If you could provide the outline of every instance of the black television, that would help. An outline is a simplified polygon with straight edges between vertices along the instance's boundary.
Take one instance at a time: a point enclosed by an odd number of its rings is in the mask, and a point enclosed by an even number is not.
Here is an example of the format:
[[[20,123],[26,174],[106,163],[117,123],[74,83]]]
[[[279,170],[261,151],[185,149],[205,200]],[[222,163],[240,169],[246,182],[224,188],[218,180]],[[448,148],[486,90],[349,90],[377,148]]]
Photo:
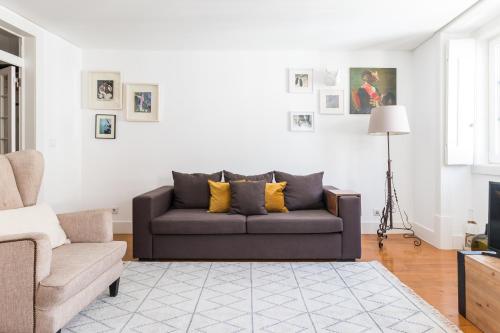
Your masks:
[[[500,182],[489,182],[489,205],[488,228],[488,247],[490,251],[496,252],[496,256],[500,256]]]

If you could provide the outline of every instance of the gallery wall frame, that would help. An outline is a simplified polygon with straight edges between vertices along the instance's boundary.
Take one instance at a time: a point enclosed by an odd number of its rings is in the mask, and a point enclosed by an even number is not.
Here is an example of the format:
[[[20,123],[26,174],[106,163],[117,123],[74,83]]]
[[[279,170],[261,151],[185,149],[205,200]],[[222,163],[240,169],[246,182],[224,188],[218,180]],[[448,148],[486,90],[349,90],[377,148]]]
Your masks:
[[[91,71],[87,73],[88,86],[87,87],[87,104],[90,109],[107,110],[118,110],[122,109],[122,86],[121,73],[119,72],[105,71]]]
[[[289,93],[312,93],[314,84],[313,69],[294,69],[290,68],[288,72],[289,76]]]
[[[397,68],[367,67],[353,67],[349,69],[350,77],[350,114],[362,115],[363,114],[367,115],[371,114],[371,109],[378,106],[387,105],[397,105]]]
[[[290,131],[295,132],[315,132],[315,116],[314,112],[306,111],[290,111],[289,114]]]
[[[141,83],[127,83],[125,87],[126,121],[139,122],[160,122],[159,111],[159,84]]]
[[[110,114],[95,114],[95,139],[116,139],[116,115]]]
[[[321,89],[319,92],[320,104],[319,102],[320,107],[319,114],[335,115],[345,115],[344,102],[344,90],[338,89]]]

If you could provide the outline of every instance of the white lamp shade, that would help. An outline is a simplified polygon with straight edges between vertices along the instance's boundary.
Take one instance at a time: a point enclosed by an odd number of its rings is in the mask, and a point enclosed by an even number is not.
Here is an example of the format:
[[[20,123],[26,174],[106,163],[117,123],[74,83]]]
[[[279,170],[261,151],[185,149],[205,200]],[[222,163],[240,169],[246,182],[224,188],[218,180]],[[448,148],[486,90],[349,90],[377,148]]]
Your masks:
[[[384,106],[373,108],[371,112],[371,117],[370,117],[368,133],[371,134],[385,134],[397,135],[406,134],[410,133],[410,129],[408,121],[406,109],[404,106],[396,105],[392,105],[390,106]]]

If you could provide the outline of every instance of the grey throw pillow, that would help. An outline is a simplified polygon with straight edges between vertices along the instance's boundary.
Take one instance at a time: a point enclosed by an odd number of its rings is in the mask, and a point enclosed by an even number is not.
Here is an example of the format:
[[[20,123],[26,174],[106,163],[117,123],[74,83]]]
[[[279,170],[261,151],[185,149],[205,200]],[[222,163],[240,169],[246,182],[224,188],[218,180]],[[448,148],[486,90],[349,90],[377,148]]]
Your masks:
[[[265,191],[266,181],[230,181],[231,197],[231,207],[229,213],[231,214],[254,215],[266,215],[267,213],[265,206]]]
[[[254,175],[247,175],[249,176],[232,173],[228,171],[224,170],[224,181],[227,182],[240,180],[255,181],[259,181],[264,180],[269,183],[273,182],[273,178],[274,172],[272,171],[264,174]]]
[[[210,180],[220,182],[222,178],[222,172],[218,172],[213,174],[204,174],[200,173],[188,174],[172,171],[174,183],[174,207],[181,209],[208,209],[209,205],[210,193],[208,182]]]
[[[284,172],[275,171],[275,178],[276,182],[287,182],[287,185],[284,191],[286,207],[290,210],[319,209],[324,208],[323,195],[323,176],[324,172],[321,172],[303,176],[292,175]]]

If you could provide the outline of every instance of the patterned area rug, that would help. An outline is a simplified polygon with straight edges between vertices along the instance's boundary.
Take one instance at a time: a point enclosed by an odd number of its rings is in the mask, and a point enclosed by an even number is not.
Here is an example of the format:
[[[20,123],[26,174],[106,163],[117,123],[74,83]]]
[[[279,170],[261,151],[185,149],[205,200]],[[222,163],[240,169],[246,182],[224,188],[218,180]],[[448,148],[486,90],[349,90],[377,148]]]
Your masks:
[[[257,262],[128,262],[122,276],[119,295],[111,299],[106,292],[67,325],[63,332],[287,332],[460,332],[460,330],[404,285],[378,262],[305,262],[279,263]]]

